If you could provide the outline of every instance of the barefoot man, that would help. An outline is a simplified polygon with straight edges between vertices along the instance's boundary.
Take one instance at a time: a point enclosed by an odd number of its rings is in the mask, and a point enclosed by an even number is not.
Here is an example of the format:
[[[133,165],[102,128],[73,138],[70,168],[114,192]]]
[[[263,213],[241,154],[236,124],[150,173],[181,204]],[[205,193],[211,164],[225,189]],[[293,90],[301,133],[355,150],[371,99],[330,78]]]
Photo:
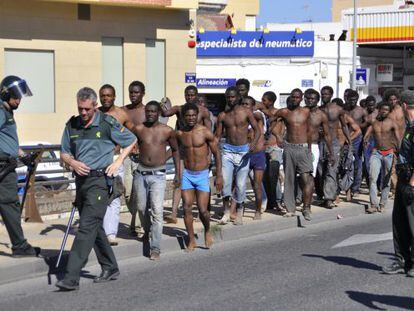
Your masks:
[[[235,192],[233,198],[236,202],[237,217],[234,225],[243,225],[243,204],[246,194],[246,181],[249,171],[249,160],[248,153],[254,151],[262,132],[252,112],[241,105],[241,97],[236,87],[228,87],[225,93],[228,110],[219,114],[217,124],[216,136],[219,141],[224,130],[227,143],[222,144],[223,186],[223,202],[225,213],[223,217],[220,221],[220,224],[226,224],[230,219],[230,215],[235,212],[230,210],[232,194],[233,176],[235,175]],[[249,124],[254,132],[254,137],[249,145],[248,141]]]
[[[306,220],[310,220],[310,207],[314,185],[314,181],[312,175],[313,168],[312,163],[310,121],[310,109],[303,107],[299,107],[303,97],[303,92],[299,89],[293,89],[290,96],[289,108],[284,108],[277,111],[274,118],[277,120],[280,119],[285,123],[287,134],[284,149],[283,159],[285,175],[285,186],[284,201],[286,206],[287,212],[284,216],[289,217],[295,216],[295,212],[296,208],[295,203],[294,186],[297,173],[300,177],[300,184],[303,194],[304,207],[302,212]]]
[[[127,205],[132,215],[130,229],[132,235],[136,235],[135,227],[136,229],[137,199],[137,195],[134,191],[133,186],[133,176],[137,165],[136,161],[138,157],[138,152],[137,148],[134,148],[131,154],[126,160],[124,164],[125,168],[124,182],[126,191],[125,196]],[[143,99],[145,95],[145,85],[140,81],[132,81],[129,86],[129,94],[130,104],[127,105],[121,108],[128,116],[134,127],[142,124],[145,120],[145,106],[143,103]],[[139,222],[138,226],[141,226],[141,215],[139,215]]]
[[[131,130],[134,126],[129,117],[128,113],[123,109],[115,105],[115,99],[116,95],[115,88],[109,84],[104,84],[99,91],[99,95],[101,104],[100,111],[115,118],[120,124]],[[121,197],[117,197],[111,201],[107,208],[103,223],[103,226],[109,242],[113,246],[118,245],[116,238],[118,231],[120,210],[121,206]],[[122,164],[119,168],[118,172],[116,172],[116,176],[120,176],[123,181],[124,179],[124,165]],[[118,146],[115,150],[115,161],[119,154],[120,148]]]
[[[393,161],[395,151],[395,141],[400,141],[399,130],[397,122],[389,117],[392,108],[391,104],[387,102],[383,102],[380,106],[377,118],[368,129],[364,137],[364,145],[368,144],[371,135],[374,136],[375,145],[370,160],[370,180],[370,200],[371,206],[367,209],[367,213],[383,212],[386,206],[390,189],[390,180]],[[378,205],[377,188],[377,180],[380,174],[381,173],[381,199]]]
[[[187,103],[181,109],[184,127],[178,131],[176,135],[182,154],[184,162],[184,170],[182,176],[182,183],[181,188],[184,207],[184,220],[189,238],[189,243],[187,249],[190,251],[197,247],[194,235],[192,209],[192,207],[195,197],[199,211],[200,219],[203,224],[205,232],[205,244],[206,248],[210,248],[213,242],[210,232],[210,214],[208,210],[208,205],[210,192],[209,171],[210,157],[209,159],[210,151],[214,155],[216,162],[216,185],[217,191],[221,191],[223,183],[221,159],[218,147],[218,141],[211,131],[206,127],[197,123],[199,110],[197,104]]]
[[[183,116],[181,110],[183,106],[181,105],[177,105],[173,106],[162,103],[161,107],[163,112],[161,112],[163,117],[170,117],[175,115],[177,119],[176,122],[176,130],[180,130],[184,127],[183,120]],[[178,208],[181,197],[181,192],[178,187],[174,192],[173,197],[172,210],[172,214],[165,217],[165,221],[168,223],[177,223],[177,218]],[[212,125],[209,110],[201,105],[198,105],[199,111],[197,118],[197,123],[205,126],[210,129]],[[196,86],[190,85],[185,88],[184,92],[185,102],[188,103],[198,104],[198,90]],[[165,98],[165,103],[169,102],[169,98]]]
[[[138,139],[139,154],[138,161],[138,166],[135,172],[134,179],[134,190],[137,194],[138,208],[139,212],[143,214],[143,225],[145,232],[144,237],[146,239],[150,238],[150,260],[158,260],[160,257],[160,250],[163,225],[163,208],[164,196],[166,185],[166,149],[168,144],[171,149],[176,173],[174,181],[176,188],[180,182],[180,158],[176,139],[175,132],[172,128],[159,122],[159,117],[161,110],[160,104],[155,101],[150,101],[145,107],[145,113],[146,121],[142,124],[135,127],[134,132]]]

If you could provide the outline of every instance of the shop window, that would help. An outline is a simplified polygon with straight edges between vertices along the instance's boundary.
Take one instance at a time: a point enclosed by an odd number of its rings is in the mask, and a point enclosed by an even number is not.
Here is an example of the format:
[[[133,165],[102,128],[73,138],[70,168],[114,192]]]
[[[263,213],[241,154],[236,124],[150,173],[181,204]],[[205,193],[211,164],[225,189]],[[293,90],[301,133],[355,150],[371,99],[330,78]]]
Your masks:
[[[19,107],[19,112],[35,113],[51,113],[55,112],[55,88],[54,65],[54,51],[40,51],[28,50],[6,49],[5,54],[5,75],[16,75],[26,80],[34,96],[25,98],[24,99]]]

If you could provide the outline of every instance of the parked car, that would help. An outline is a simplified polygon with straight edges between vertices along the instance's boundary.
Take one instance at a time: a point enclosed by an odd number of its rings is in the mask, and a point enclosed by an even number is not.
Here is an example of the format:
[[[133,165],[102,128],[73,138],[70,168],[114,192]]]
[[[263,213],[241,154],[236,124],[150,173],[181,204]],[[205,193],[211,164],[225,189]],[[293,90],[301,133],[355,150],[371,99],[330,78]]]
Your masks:
[[[68,174],[64,173],[59,161],[60,157],[59,151],[51,150],[47,150],[43,152],[41,161],[39,162],[37,167],[35,181],[68,181],[69,179]],[[69,186],[69,181],[64,183],[49,185],[38,185],[37,186],[35,182],[35,187],[38,191],[53,190],[66,190]],[[16,169],[17,174],[19,183],[26,181],[27,171],[27,166],[21,166]],[[26,147],[40,146],[50,146],[53,144],[46,142],[37,142],[26,142],[21,144],[20,146],[24,151]],[[24,186],[19,188],[19,193],[22,193],[24,189]]]

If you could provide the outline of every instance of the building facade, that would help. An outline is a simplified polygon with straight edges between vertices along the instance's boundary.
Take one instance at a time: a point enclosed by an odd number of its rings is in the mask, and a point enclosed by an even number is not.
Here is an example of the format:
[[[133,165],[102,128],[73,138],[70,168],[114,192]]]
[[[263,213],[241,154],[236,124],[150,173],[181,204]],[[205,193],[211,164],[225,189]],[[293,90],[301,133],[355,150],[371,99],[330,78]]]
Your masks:
[[[184,103],[185,72],[195,72],[196,56],[195,49],[189,47],[189,31],[194,25],[198,0],[144,0],[56,1],[0,0],[0,10],[2,14],[0,21],[0,76],[13,74],[21,76],[27,80],[34,94],[32,98],[25,98],[16,114],[20,141],[45,141],[59,144],[63,126],[70,116],[76,114],[76,93],[82,86],[88,86],[98,90],[102,84],[109,83],[115,86],[117,94],[116,104],[120,106],[129,103],[128,86],[131,81],[139,80],[145,83],[147,92],[143,102],[168,96],[174,104]]]

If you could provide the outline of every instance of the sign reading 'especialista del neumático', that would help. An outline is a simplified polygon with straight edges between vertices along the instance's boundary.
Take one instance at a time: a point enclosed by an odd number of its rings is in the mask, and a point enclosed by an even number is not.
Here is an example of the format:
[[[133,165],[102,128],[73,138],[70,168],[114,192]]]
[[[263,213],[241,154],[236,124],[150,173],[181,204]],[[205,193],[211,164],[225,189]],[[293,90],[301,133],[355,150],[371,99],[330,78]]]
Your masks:
[[[216,57],[237,56],[241,57],[246,56],[250,57],[255,56],[313,56],[314,52],[314,31],[304,31],[299,33],[295,31],[280,31],[266,33],[262,32],[239,31],[233,35],[230,31],[207,31],[206,33],[197,33],[197,57]]]

